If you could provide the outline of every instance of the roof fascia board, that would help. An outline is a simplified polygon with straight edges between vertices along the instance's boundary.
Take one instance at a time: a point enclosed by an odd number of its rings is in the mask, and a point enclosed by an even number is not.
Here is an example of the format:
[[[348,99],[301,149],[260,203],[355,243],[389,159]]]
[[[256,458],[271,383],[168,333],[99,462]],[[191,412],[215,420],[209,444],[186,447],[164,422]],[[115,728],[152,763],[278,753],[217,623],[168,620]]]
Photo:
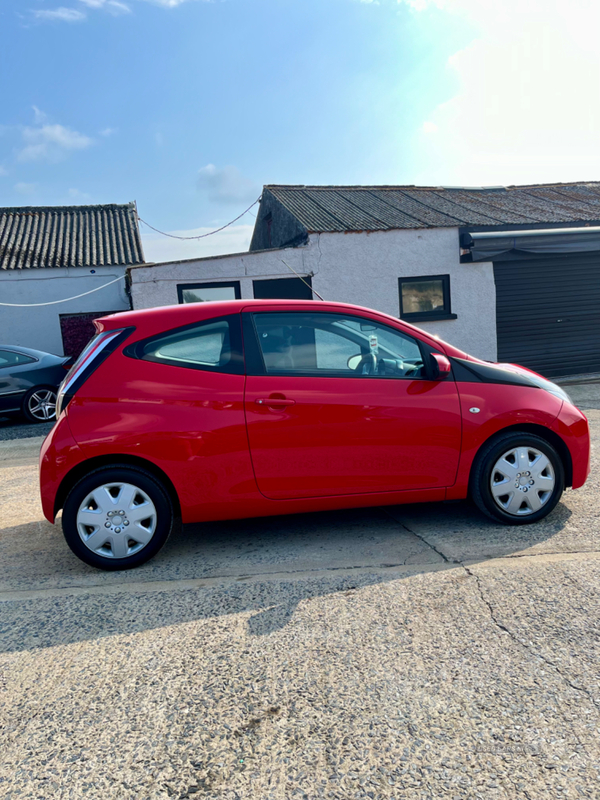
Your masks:
[[[580,220],[578,221],[548,222],[532,223],[517,225],[513,223],[509,223],[493,225],[488,226],[484,225],[460,226],[459,233],[471,233],[488,232],[495,235],[500,232],[508,231],[512,232],[560,229],[565,232],[569,232],[569,229],[592,228],[596,226],[600,226],[600,220],[595,221],[587,220]]]

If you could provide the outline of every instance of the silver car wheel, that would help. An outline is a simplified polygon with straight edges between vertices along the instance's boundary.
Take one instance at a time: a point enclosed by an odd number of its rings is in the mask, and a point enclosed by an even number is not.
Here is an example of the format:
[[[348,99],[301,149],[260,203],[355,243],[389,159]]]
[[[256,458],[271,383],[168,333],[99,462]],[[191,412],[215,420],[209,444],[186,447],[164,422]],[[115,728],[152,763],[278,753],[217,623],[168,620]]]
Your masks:
[[[555,486],[555,475],[551,461],[544,453],[532,447],[519,446],[504,453],[496,462],[491,472],[490,483],[491,493],[496,504],[506,513],[516,516],[528,516],[540,510],[551,499]]]
[[[27,403],[28,410],[32,417],[41,421],[49,421],[56,419],[56,410],[57,396],[56,392],[49,389],[40,389],[32,393]]]
[[[116,482],[102,485],[93,490],[83,501],[78,510],[76,520],[78,533],[85,546],[94,553],[105,558],[114,559],[125,558],[139,552],[150,542],[156,530],[157,522],[157,514],[155,506],[147,493],[129,483]]]

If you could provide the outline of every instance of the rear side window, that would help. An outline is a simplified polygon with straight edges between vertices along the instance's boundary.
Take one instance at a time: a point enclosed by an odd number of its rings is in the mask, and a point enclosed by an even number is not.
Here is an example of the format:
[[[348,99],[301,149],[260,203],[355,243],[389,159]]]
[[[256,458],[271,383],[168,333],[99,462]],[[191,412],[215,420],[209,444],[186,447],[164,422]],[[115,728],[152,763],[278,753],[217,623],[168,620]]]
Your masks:
[[[11,351],[0,350],[0,368],[5,367],[19,366],[26,364],[33,363],[37,360],[24,354]]]
[[[179,328],[137,343],[126,350],[126,354],[143,360],[187,368],[240,374],[243,373],[243,359],[241,347],[240,315],[231,315]]]

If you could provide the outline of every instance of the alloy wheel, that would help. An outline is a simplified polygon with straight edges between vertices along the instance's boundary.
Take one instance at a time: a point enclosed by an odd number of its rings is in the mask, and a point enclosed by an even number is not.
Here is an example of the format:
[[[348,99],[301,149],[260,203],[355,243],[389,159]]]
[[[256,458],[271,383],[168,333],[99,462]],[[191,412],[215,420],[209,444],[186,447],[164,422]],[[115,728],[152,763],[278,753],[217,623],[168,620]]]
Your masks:
[[[56,411],[57,395],[55,391],[48,389],[39,389],[32,393],[27,402],[27,409],[33,418],[39,421],[50,421],[56,419]]]

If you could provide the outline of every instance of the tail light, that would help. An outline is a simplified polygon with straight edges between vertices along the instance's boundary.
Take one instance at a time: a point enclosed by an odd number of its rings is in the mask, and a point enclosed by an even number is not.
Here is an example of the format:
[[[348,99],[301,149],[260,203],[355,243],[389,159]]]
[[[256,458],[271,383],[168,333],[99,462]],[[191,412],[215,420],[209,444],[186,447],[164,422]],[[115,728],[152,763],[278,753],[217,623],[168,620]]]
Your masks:
[[[130,334],[135,329],[131,328],[106,331],[98,334],[90,340],[78,358],[70,369],[67,375],[58,388],[57,408],[57,418],[66,407],[74,395],[91,375],[103,362]]]

